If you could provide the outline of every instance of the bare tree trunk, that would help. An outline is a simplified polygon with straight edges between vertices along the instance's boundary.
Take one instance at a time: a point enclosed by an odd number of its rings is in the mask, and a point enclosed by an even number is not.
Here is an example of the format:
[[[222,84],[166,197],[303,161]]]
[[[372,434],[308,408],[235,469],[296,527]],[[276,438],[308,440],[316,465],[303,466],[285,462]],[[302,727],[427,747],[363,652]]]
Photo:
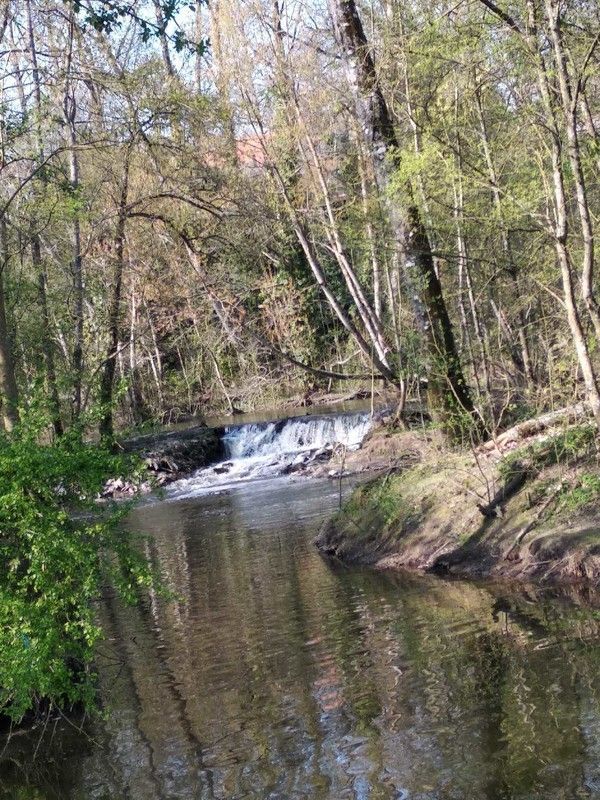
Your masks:
[[[169,49],[169,44],[166,32],[166,27],[162,8],[159,0],[153,0],[153,4],[158,28],[158,35],[160,43],[163,63],[165,67],[165,70],[169,78],[173,78],[175,75]]]
[[[32,228],[30,236],[30,240],[32,263],[38,279],[38,297],[42,321],[42,347],[46,369],[49,397],[53,428],[57,436],[61,436],[64,431],[60,410],[60,400],[57,386],[56,371],[54,356],[54,344],[50,333],[51,329],[50,316],[47,295],[46,274],[42,259],[39,235]]]
[[[213,65],[213,75],[218,94],[220,106],[223,110],[228,144],[228,155],[232,166],[238,166],[238,158],[236,136],[236,127],[234,114],[231,102],[231,95],[230,76],[225,62],[222,45],[222,30],[224,23],[224,15],[223,0],[214,0],[209,5],[211,40],[211,50]]]
[[[73,42],[73,16],[71,11],[69,46],[66,71],[66,79],[63,102],[63,112],[67,130],[69,170],[69,183],[75,202],[72,225],[72,253],[71,268],[73,285],[74,307],[73,311],[74,321],[74,338],[72,358],[73,373],[72,412],[75,420],[80,416],[82,404],[82,389],[84,362],[83,354],[84,342],[84,293],[83,260],[81,249],[81,235],[79,211],[77,205],[77,197],[79,190],[79,166],[77,148],[76,115],[77,109],[74,89],[71,78],[71,61]]]
[[[455,189],[455,215],[457,247],[459,264],[459,271],[464,281],[469,302],[470,313],[473,324],[473,329],[479,350],[484,389],[489,403],[491,399],[491,387],[484,336],[474,294],[471,276],[469,255],[463,231],[463,194],[461,180],[459,176],[459,185]],[[467,338],[470,344],[470,339],[461,288],[461,315],[465,315],[464,322]],[[474,362],[474,368],[477,373],[477,367]],[[476,375],[478,386],[479,382]]]
[[[162,389],[163,372],[162,365],[162,361],[155,327],[151,312],[147,302],[144,298],[143,304],[152,340],[152,348],[148,347],[149,360],[152,372],[154,376],[160,413],[164,411],[164,401]]]
[[[494,13],[515,33],[523,40],[532,59],[536,71],[544,115],[545,129],[550,133],[554,211],[555,220],[552,232],[557,259],[561,274],[567,319],[579,365],[585,385],[587,399],[596,420],[597,425],[600,426],[600,391],[576,303],[570,259],[567,243],[568,233],[567,205],[562,158],[562,142],[557,120],[552,91],[543,49],[539,39],[536,0],[526,0],[527,18],[526,29],[522,30],[519,24],[505,12],[500,9],[490,0],[479,0]]]
[[[514,288],[516,297],[516,302],[519,303],[520,293],[518,269],[513,256],[509,233],[505,224],[499,182],[490,146],[481,97],[480,91],[475,91],[475,103],[478,114],[481,138],[493,202],[499,222],[501,245],[506,262],[507,271]],[[523,374],[530,387],[534,384],[534,378],[529,345],[526,333],[526,326],[527,322],[523,310],[519,307],[517,315],[517,332],[519,344],[519,349],[516,348],[514,342],[509,343],[510,354],[517,371]]]
[[[587,398],[598,425],[600,426],[600,393],[576,303],[569,254],[567,246],[568,234],[567,203],[564,182],[562,159],[562,145],[552,98],[546,64],[538,40],[535,0],[527,0],[529,30],[526,39],[536,64],[540,89],[546,118],[546,125],[550,132],[551,138],[552,171],[555,213],[554,240],[557,258],[561,272],[566,312],[568,322],[586,389]]]
[[[15,373],[13,352],[8,330],[6,314],[5,276],[8,269],[10,258],[10,249],[6,211],[0,213],[0,392],[2,396],[2,417],[5,430],[10,433],[19,422],[18,397],[18,390]],[[6,165],[5,137],[6,132],[4,118],[0,115],[0,172]],[[8,19],[8,5],[0,27],[0,42],[3,37]],[[3,94],[0,100],[4,101]]]
[[[120,195],[117,222],[115,234],[115,254],[112,287],[109,309],[108,328],[108,346],[100,384],[99,397],[103,411],[103,415],[100,424],[100,434],[104,437],[112,437],[114,431],[113,416],[113,388],[120,337],[122,288],[124,268],[124,253],[128,195],[128,173],[129,167],[127,159],[125,166],[125,171]]]
[[[362,209],[365,223],[365,230],[369,246],[373,292],[373,301],[375,317],[380,324],[382,320],[381,266],[377,250],[377,239],[371,216],[371,212],[369,206],[369,191],[367,179],[367,172],[361,147],[359,142],[359,151],[358,156],[361,190]]]
[[[300,111],[296,103],[296,108],[300,125],[304,128],[305,138],[313,160],[324,202],[328,222],[327,233],[331,248],[358,313],[368,337],[382,362],[392,371],[388,361],[388,355],[390,349],[385,340],[385,335],[374,310],[368,301],[354,269],[345,251],[333,209],[329,191],[320,160],[313,142],[301,117]]]
[[[379,319],[369,301],[344,248],[320,158],[301,112],[296,95],[293,81],[290,77],[285,49],[280,6],[277,0],[273,0],[273,24],[275,31],[276,82],[284,99],[282,109],[289,118],[290,128],[295,121],[299,132],[298,147],[305,163],[310,163],[303,147],[308,148],[317,184],[323,197],[326,219],[326,229],[328,241],[365,333],[362,334],[331,291],[315,250],[291,201],[289,189],[278,167],[274,165],[272,172],[284,198],[296,235],[315,278],[337,317],[351,334],[366,357],[380,372],[383,377],[400,388],[403,382],[389,362],[390,349],[385,340],[385,335]]]
[[[392,18],[397,22],[398,34],[402,41],[402,45],[404,84],[404,103],[406,112],[413,135],[413,148],[416,156],[420,157],[422,153],[422,139],[412,98],[412,89],[409,76],[408,61],[406,54],[404,24],[401,13],[394,12],[393,8],[388,10],[388,16]],[[436,252],[437,246],[434,235],[431,212],[422,175],[419,171],[415,179],[419,199],[423,210],[424,222],[428,229],[428,238],[432,252]],[[439,278],[439,270],[438,259],[433,255],[433,264]]]
[[[483,328],[476,302],[472,283],[469,254],[464,233],[464,196],[462,143],[460,132],[458,115],[459,109],[459,89],[455,86],[455,109],[457,180],[454,188],[455,206],[455,216],[459,262],[464,275],[475,337],[479,348],[486,396],[490,411],[492,410],[491,389],[491,384],[488,366],[488,356]]]
[[[42,322],[42,347],[46,368],[48,388],[53,427],[56,435],[61,436],[64,431],[60,410],[60,402],[57,384],[54,356],[54,345],[51,332],[50,317],[47,296],[47,279],[41,253],[41,247],[39,234],[32,223],[30,227],[30,243],[32,263],[38,280],[38,293]],[[36,117],[37,155],[39,163],[43,163],[44,158],[41,127],[42,111],[42,97],[31,7],[30,0],[25,0],[29,56],[31,61],[32,69],[33,89]],[[22,112],[26,113],[28,109],[24,108]]]
[[[135,424],[140,424],[149,419],[149,415],[139,378],[138,362],[136,341],[137,325],[138,301],[136,290],[135,280],[131,280],[130,307],[129,348],[129,393],[132,417]]]
[[[0,391],[2,395],[2,417],[5,430],[10,433],[19,422],[18,397],[18,389],[15,375],[13,353],[7,326],[5,296],[4,277],[9,261],[9,246],[6,219],[3,214],[0,218],[0,349]]]
[[[586,93],[582,89],[580,92],[580,105],[582,113],[583,123],[587,134],[590,139],[593,146],[595,146],[598,139],[597,127],[594,121]],[[597,172],[600,176],[600,153],[597,153],[595,160],[595,164]]]
[[[543,0],[554,54],[554,61],[567,136],[569,159],[572,171],[583,242],[583,252],[581,276],[581,287],[582,297],[593,325],[597,341],[600,342],[600,309],[593,290],[594,255],[594,235],[587,190],[581,158],[579,141],[577,111],[578,106],[577,98],[573,96],[562,39],[560,9],[556,0]]]
[[[302,224],[287,192],[284,181],[279,173],[275,168],[274,173],[287,206],[295,233],[301,246],[318,285],[328,301],[330,306],[344,327],[354,339],[366,358],[373,363],[383,377],[391,383],[398,385],[399,379],[389,367],[382,362],[374,348],[360,332],[332,291],[328,283],[318,257],[309,237]]]
[[[348,76],[355,98],[357,116],[368,143],[373,161],[375,178],[384,201],[390,225],[404,271],[404,277],[418,325],[427,344],[430,364],[428,391],[432,411],[447,427],[457,433],[461,427],[460,418],[465,414],[474,421],[474,408],[469,389],[464,378],[450,320],[426,231],[410,188],[405,187],[409,200],[408,209],[401,211],[390,196],[395,161],[397,161],[398,143],[388,107],[378,82],[374,63],[354,0],[330,0],[338,39],[344,50]]]
[[[194,21],[194,35],[196,46],[196,50],[194,62],[194,68],[195,88],[198,95],[202,95],[202,58],[205,56],[201,50],[201,46],[203,41],[203,26],[202,13],[203,3],[197,3],[195,8]]]

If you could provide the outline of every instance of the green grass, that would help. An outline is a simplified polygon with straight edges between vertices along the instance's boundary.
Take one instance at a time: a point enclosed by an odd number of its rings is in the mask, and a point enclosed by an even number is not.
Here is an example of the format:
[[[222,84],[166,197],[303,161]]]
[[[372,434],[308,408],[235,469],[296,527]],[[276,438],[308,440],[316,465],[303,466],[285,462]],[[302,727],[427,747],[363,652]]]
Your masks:
[[[573,511],[578,510],[595,502],[600,498],[600,475],[591,473],[584,473],[579,475],[574,486],[566,488],[561,495],[559,510]]]
[[[499,472],[502,479],[506,482],[522,470],[524,464],[528,464],[530,469],[534,471],[561,464],[568,465],[573,464],[593,450],[596,443],[596,426],[586,424],[572,427],[565,430],[552,437],[524,448],[519,449],[504,457],[499,466]]]

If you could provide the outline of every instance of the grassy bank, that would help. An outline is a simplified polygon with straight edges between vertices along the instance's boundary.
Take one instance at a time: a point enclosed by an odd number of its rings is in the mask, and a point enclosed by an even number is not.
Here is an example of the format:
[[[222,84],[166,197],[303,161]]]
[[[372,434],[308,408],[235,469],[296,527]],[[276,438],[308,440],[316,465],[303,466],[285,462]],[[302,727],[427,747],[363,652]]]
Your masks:
[[[436,432],[377,433],[393,444],[399,466],[358,488],[334,518],[325,525],[315,542],[323,553],[349,563],[369,564],[382,568],[407,568],[463,575],[598,582],[600,578],[600,462],[596,429],[585,422],[546,427],[524,426],[513,435],[469,451],[454,451],[445,446]]]

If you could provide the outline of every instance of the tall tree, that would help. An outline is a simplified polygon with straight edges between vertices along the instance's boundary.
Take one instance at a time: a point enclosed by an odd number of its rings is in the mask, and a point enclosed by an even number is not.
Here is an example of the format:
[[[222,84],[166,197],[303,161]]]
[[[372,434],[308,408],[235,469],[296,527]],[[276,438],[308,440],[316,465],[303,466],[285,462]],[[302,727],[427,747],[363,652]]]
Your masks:
[[[419,328],[426,342],[430,361],[428,394],[432,410],[450,429],[461,428],[460,417],[465,415],[475,421],[475,410],[469,389],[463,373],[451,323],[445,302],[439,277],[436,272],[428,236],[410,185],[405,183],[403,190],[407,205],[402,209],[393,195],[394,172],[399,167],[398,158],[399,145],[390,111],[378,80],[375,65],[354,0],[330,0],[331,10],[339,43],[342,47],[349,81],[355,96],[356,111],[363,133],[367,139],[373,161],[375,178],[385,204],[390,226],[404,269],[405,280]]]

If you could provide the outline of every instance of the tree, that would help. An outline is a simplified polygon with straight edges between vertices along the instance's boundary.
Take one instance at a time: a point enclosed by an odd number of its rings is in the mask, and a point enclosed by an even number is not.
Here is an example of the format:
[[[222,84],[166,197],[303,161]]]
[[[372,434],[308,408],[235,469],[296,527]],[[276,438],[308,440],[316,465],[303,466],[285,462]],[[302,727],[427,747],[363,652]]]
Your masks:
[[[426,341],[430,360],[428,395],[432,409],[450,429],[461,426],[458,416],[466,415],[474,420],[474,406],[463,373],[439,277],[435,270],[429,239],[410,184],[403,186],[407,208],[401,209],[392,195],[393,171],[399,167],[398,158],[399,145],[390,112],[377,78],[375,66],[354,0],[334,0],[331,5],[338,38],[344,51],[349,81],[355,94],[356,112],[362,130],[368,142],[378,188],[383,198],[399,257],[403,264],[405,280],[419,328]]]

